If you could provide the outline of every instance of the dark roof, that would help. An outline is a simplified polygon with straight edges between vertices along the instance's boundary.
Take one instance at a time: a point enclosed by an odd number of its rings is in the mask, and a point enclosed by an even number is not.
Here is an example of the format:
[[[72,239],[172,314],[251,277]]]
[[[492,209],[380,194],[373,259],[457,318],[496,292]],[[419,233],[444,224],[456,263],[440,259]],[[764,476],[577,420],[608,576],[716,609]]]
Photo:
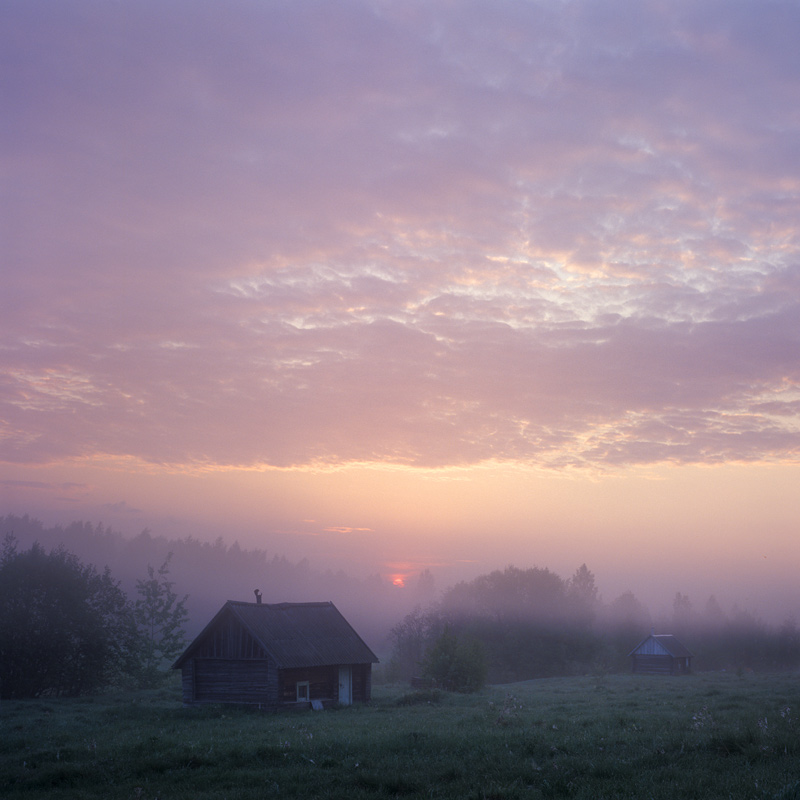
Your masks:
[[[648,641],[653,640],[665,650],[669,655],[680,658],[689,657],[693,655],[674,635],[668,634],[651,634],[643,639],[628,655],[631,656],[640,652]]]
[[[338,610],[332,602],[287,603],[267,604],[228,601],[174,664],[174,668],[180,667],[224,614],[231,613],[257,641],[276,663],[279,669],[342,664],[377,663],[378,659]]]

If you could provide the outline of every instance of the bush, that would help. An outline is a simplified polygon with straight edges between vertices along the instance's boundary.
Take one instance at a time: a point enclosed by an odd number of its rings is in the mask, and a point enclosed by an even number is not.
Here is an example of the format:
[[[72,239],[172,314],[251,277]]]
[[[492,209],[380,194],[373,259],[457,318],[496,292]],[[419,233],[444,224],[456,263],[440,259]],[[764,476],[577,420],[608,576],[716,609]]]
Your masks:
[[[424,674],[433,679],[438,686],[447,690],[468,693],[479,691],[485,684],[487,673],[486,659],[483,645],[476,639],[466,636],[458,637],[447,627],[430,648],[425,659]]]

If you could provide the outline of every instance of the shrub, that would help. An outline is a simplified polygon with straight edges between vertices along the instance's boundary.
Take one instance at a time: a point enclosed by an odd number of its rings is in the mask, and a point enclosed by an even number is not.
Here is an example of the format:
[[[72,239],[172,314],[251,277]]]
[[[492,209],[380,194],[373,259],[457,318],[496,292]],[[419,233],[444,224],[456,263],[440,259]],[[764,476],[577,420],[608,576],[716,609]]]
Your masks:
[[[479,691],[486,684],[487,666],[483,645],[476,639],[465,636],[459,637],[446,628],[433,644],[425,656],[424,673],[435,681],[437,685],[447,690],[468,693]]]

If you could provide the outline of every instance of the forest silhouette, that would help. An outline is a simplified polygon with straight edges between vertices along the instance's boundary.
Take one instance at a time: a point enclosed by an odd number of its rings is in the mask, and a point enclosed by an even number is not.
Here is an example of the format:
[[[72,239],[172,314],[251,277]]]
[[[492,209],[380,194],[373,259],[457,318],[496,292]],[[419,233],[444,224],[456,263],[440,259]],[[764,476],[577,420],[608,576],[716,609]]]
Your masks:
[[[0,517],[0,536],[12,533],[21,550],[36,544],[48,552],[61,547],[98,570],[107,570],[130,597],[146,572],[170,559],[170,579],[178,595],[187,595],[185,636],[191,641],[227,600],[252,601],[257,588],[267,603],[332,600],[384,662],[375,677],[404,682],[425,672],[426,657],[446,630],[449,636],[480,645],[490,683],[499,683],[548,676],[628,671],[628,653],[651,631],[675,634],[694,653],[694,670],[780,670],[800,667],[800,633],[792,617],[777,625],[766,623],[751,611],[740,607],[724,610],[712,595],[700,603],[677,591],[670,613],[655,616],[629,591],[603,603],[590,570],[584,563],[567,580],[544,567],[521,568],[510,566],[446,588],[437,595],[434,576],[426,569],[400,589],[377,574],[359,579],[340,571],[316,571],[306,559],[294,563],[283,556],[224,542],[221,537],[210,543],[193,538],[169,539],[145,530],[130,538],[100,524],[76,522],[48,527],[28,515]]]

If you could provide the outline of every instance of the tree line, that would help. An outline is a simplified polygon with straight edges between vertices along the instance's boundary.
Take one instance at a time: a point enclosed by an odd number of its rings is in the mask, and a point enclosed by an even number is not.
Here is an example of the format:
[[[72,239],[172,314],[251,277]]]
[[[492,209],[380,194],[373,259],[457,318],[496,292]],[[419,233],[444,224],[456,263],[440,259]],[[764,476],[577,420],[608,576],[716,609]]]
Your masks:
[[[568,580],[545,568],[508,568],[451,586],[436,599],[435,580],[427,569],[400,591],[376,574],[360,580],[339,572],[313,570],[307,560],[294,563],[282,556],[223,543],[155,536],[146,530],[130,539],[99,524],[80,522],[48,528],[29,516],[0,516],[0,535],[13,532],[4,550],[0,583],[0,658],[3,664],[16,663],[9,642],[16,624],[30,635],[74,605],[73,594],[89,599],[88,638],[78,624],[84,614],[69,612],[73,632],[53,622],[32,658],[42,661],[60,637],[84,644],[60,669],[74,676],[44,693],[82,693],[115,682],[130,685],[153,685],[171,657],[151,646],[160,629],[141,617],[148,604],[156,616],[168,612],[155,601],[170,599],[172,611],[180,605],[183,622],[172,633],[192,638],[228,599],[252,600],[252,589],[262,587],[266,602],[332,600],[367,641],[385,646],[383,673],[391,681],[426,676],[442,687],[473,687],[487,680],[499,683],[536,677],[629,670],[628,652],[651,631],[676,634],[695,655],[695,669],[779,669],[800,667],[800,634],[792,618],[775,627],[739,607],[725,612],[713,597],[700,604],[677,592],[671,614],[655,620],[631,591],[606,604],[600,599],[592,572],[583,564]],[[47,558],[56,574],[73,576],[62,584],[63,597],[55,602],[45,576]],[[37,566],[39,578],[16,580],[14,572],[22,573],[22,555]],[[191,587],[192,595],[177,596],[174,586]],[[0,673],[0,692],[7,697],[7,680]],[[78,673],[65,665],[94,665]],[[111,565],[101,573],[87,563]],[[17,664],[17,675],[25,675],[29,668]],[[30,600],[34,585],[39,599]]]
[[[688,596],[676,593],[671,618],[655,620],[631,592],[625,592],[608,605],[601,603],[592,572],[583,564],[568,580],[545,568],[520,569],[512,566],[460,583],[446,590],[437,602],[415,608],[390,630],[392,654],[385,673],[390,682],[426,678],[445,688],[470,691],[487,681],[498,684],[540,677],[625,671],[630,669],[628,654],[652,630],[677,635],[694,655],[694,668],[700,670],[725,669],[741,670],[794,669],[800,666],[800,632],[791,617],[775,628],[749,612],[736,608],[727,615],[712,596],[702,609],[696,610]]]
[[[28,550],[20,550],[12,533],[4,537],[0,565],[0,697],[7,698],[50,696],[75,696],[95,692],[112,684],[146,689],[158,686],[167,674],[165,670],[183,648],[187,596],[179,597],[169,576],[170,555],[157,569],[149,565],[146,575],[136,581],[136,599],[129,599],[107,567],[101,572],[61,546],[48,551],[35,541]]]
[[[253,589],[260,588],[267,603],[331,600],[372,646],[382,642],[390,625],[418,603],[428,602],[434,593],[431,586],[410,586],[401,590],[377,574],[356,577],[339,570],[316,568],[306,559],[293,560],[282,554],[255,547],[242,547],[237,541],[223,540],[205,541],[194,537],[170,538],[147,529],[129,537],[99,522],[76,521],[66,524],[49,526],[29,515],[0,515],[0,542],[5,533],[12,532],[24,548],[37,541],[48,550],[63,545],[84,562],[108,565],[123,590],[132,596],[136,593],[136,580],[145,573],[148,564],[161,564],[170,552],[174,554],[170,566],[172,580],[191,594],[186,605],[189,615],[186,630],[189,638],[194,637],[227,600],[253,601]]]

